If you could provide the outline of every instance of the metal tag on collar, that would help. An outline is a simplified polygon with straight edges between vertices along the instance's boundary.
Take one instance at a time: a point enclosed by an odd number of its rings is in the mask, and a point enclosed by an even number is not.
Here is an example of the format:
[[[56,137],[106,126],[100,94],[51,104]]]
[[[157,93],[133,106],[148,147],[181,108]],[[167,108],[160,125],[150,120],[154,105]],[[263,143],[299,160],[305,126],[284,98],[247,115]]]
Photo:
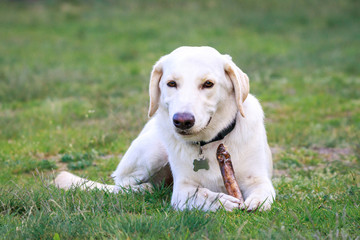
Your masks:
[[[209,160],[203,156],[202,148],[200,144],[200,142],[196,143],[199,145],[199,156],[198,158],[193,160],[193,171],[197,172],[198,171],[202,169],[207,170],[209,170]]]

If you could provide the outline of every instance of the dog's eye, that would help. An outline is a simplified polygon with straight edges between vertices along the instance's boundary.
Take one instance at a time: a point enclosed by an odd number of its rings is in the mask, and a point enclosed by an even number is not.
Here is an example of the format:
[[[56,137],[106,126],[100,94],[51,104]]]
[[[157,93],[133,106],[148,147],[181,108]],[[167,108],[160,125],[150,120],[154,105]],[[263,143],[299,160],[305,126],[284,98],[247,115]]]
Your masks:
[[[214,85],[214,83],[208,80],[202,85],[202,88],[212,88]]]
[[[176,88],[177,86],[176,82],[174,81],[169,81],[167,84],[167,86]]]

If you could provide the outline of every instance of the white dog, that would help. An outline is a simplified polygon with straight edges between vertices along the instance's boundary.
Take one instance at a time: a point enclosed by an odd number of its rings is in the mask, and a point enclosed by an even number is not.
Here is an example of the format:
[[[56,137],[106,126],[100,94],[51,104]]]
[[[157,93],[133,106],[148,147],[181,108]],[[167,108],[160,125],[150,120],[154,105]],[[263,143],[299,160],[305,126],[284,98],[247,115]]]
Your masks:
[[[75,185],[80,185],[92,188],[108,189],[114,192],[122,191],[125,187],[137,190],[151,188],[154,182],[173,176],[173,193],[171,202],[173,207],[180,210],[196,208],[211,211],[221,208],[228,210],[239,208],[250,210],[260,209],[265,210],[269,209],[275,197],[275,191],[271,181],[272,169],[272,159],[264,126],[262,109],[256,98],[249,94],[249,81],[247,76],[234,64],[229,55],[222,55],[212,47],[180,47],[168,55],[162,57],[155,65],[151,74],[150,85],[150,101],[149,114],[151,118],[139,135],[133,142],[112,175],[115,181],[115,185],[106,185],[86,180],[66,172],[62,172],[54,181],[57,186],[63,188],[69,188]],[[245,199],[245,204],[227,194],[216,157],[216,149],[220,143],[225,143],[231,155],[236,178]],[[170,164],[171,172],[169,171],[168,164]]]

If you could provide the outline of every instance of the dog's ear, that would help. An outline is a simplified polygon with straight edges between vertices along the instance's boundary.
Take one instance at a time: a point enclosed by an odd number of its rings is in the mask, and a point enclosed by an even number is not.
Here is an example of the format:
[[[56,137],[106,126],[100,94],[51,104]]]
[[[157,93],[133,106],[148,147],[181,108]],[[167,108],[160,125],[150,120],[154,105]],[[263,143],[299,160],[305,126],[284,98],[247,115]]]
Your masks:
[[[159,85],[163,72],[163,63],[164,57],[162,57],[153,67],[153,69],[151,73],[149,88],[150,103],[149,107],[148,116],[151,117],[154,115],[157,110],[159,105],[160,93],[160,89]]]
[[[229,77],[233,85],[235,93],[235,97],[237,106],[239,111],[244,118],[245,116],[242,104],[244,102],[248,95],[249,91],[249,79],[247,75],[234,63],[229,55],[224,55],[225,61],[224,68],[226,73]]]

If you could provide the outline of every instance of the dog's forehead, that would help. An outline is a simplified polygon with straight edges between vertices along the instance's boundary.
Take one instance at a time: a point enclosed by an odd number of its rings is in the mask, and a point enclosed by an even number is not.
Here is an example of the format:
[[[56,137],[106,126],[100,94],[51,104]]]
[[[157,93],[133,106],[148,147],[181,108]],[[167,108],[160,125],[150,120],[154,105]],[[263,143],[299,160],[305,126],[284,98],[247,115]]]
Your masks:
[[[211,47],[206,46],[198,47],[193,47],[183,46],[176,49],[169,54],[170,55],[178,56],[183,55],[212,55],[216,56],[217,55],[221,55],[217,50]]]
[[[175,50],[167,56],[164,62],[164,73],[169,71],[180,74],[185,71],[190,72],[194,74],[201,74],[221,72],[223,71],[223,65],[224,61],[223,56],[219,52],[212,48],[208,47],[182,47]]]

